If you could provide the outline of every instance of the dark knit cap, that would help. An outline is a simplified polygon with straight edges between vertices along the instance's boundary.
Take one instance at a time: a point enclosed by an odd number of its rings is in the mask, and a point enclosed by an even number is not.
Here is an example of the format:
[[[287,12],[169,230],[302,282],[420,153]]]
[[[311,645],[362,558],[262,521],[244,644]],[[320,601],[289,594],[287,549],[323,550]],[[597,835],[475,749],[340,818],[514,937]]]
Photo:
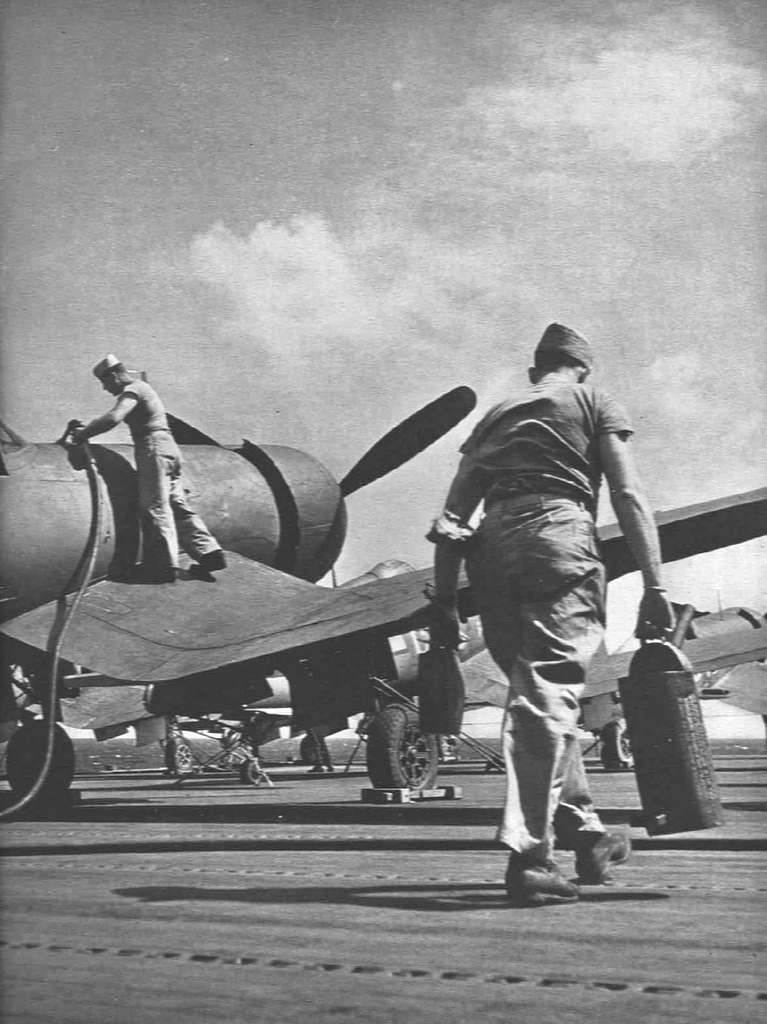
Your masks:
[[[537,366],[540,362],[552,363],[558,357],[563,357],[566,362],[577,363],[591,369],[594,359],[590,345],[586,338],[573,329],[553,322],[546,328],[536,349],[534,357]]]

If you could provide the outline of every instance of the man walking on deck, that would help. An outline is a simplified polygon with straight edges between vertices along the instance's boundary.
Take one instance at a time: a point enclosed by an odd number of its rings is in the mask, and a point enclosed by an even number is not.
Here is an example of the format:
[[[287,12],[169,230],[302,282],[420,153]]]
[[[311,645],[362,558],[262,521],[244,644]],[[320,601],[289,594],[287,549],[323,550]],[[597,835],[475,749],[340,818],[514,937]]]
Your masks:
[[[660,550],[656,527],[631,456],[629,439],[633,431],[626,412],[606,392],[587,382],[594,360],[589,342],[574,330],[551,323],[542,336],[529,371],[531,387],[519,401],[502,402],[487,413],[461,448],[462,458],[442,511],[428,536],[436,545],[432,642],[444,647],[458,647],[460,635],[456,606],[457,575],[464,557],[490,653],[510,680],[502,737],[508,787],[497,839],[511,851],[506,875],[506,891],[513,906],[533,906],[576,901],[579,889],[562,875],[553,857],[554,835],[561,847],[574,850],[579,881],[585,885],[609,882],[608,866],[628,859],[631,844],[627,836],[607,833],[594,808],[582,760],[578,734],[579,703],[589,663],[602,642],[605,622],[605,574],[594,523],[601,476],[607,479],[613,508],[645,582],[636,635],[644,636],[673,627],[673,613],[662,584]],[[468,521],[482,499],[485,516],[475,532]]]

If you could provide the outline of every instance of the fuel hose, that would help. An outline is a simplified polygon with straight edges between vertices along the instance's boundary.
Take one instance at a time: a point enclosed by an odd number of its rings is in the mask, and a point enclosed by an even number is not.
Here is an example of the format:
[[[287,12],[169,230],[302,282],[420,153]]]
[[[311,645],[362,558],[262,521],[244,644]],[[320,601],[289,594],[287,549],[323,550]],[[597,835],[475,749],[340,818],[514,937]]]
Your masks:
[[[55,618],[49,635],[47,650],[49,661],[49,675],[47,695],[42,701],[43,709],[43,720],[46,728],[44,757],[37,776],[31,789],[16,803],[0,812],[0,821],[10,817],[29,805],[38,797],[45,783],[53,763],[56,723],[57,687],[61,651],[68,628],[91,581],[96,561],[103,520],[103,504],[94,457],[88,444],[85,440],[76,448],[81,454],[90,489],[91,509],[90,529],[85,546],[73,574],[58,599]],[[59,442],[65,445],[76,421],[71,421]]]

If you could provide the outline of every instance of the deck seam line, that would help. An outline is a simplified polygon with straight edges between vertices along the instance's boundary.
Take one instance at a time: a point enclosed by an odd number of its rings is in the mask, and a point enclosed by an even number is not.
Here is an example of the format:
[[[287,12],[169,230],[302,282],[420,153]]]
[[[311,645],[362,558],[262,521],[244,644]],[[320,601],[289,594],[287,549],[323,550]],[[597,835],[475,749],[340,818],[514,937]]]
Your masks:
[[[250,967],[348,973],[354,975],[382,975],[412,980],[435,980],[467,983],[521,985],[548,988],[578,988],[603,990],[614,994],[633,993],[666,996],[684,995],[725,1000],[742,998],[767,1002],[767,992],[763,991],[722,986],[684,986],[667,983],[574,978],[563,975],[526,975],[494,972],[490,974],[447,968],[397,968],[371,964],[354,964],[198,951],[186,952],[164,949],[147,950],[135,947],[95,946],[75,946],[64,943],[50,943],[30,941],[11,942],[0,939],[0,948],[38,952],[164,960],[178,963],[235,967]]]

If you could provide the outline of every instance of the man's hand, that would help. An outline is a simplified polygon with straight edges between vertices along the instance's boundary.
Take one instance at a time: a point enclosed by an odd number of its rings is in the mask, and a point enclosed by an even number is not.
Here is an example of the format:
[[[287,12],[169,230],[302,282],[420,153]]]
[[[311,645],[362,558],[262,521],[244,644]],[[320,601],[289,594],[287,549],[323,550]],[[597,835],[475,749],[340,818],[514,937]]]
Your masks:
[[[69,447],[73,447],[81,443],[84,438],[82,435],[85,426],[83,422],[77,419],[71,419],[68,423],[61,438],[56,443]]]
[[[674,612],[665,590],[658,587],[650,587],[645,590],[640,603],[637,626],[634,634],[640,639],[651,639],[669,635],[673,629],[675,620]]]
[[[455,605],[446,605],[432,599],[430,610],[429,632],[431,645],[435,647],[447,648],[455,650],[465,641],[466,637],[461,634],[458,612]]]

